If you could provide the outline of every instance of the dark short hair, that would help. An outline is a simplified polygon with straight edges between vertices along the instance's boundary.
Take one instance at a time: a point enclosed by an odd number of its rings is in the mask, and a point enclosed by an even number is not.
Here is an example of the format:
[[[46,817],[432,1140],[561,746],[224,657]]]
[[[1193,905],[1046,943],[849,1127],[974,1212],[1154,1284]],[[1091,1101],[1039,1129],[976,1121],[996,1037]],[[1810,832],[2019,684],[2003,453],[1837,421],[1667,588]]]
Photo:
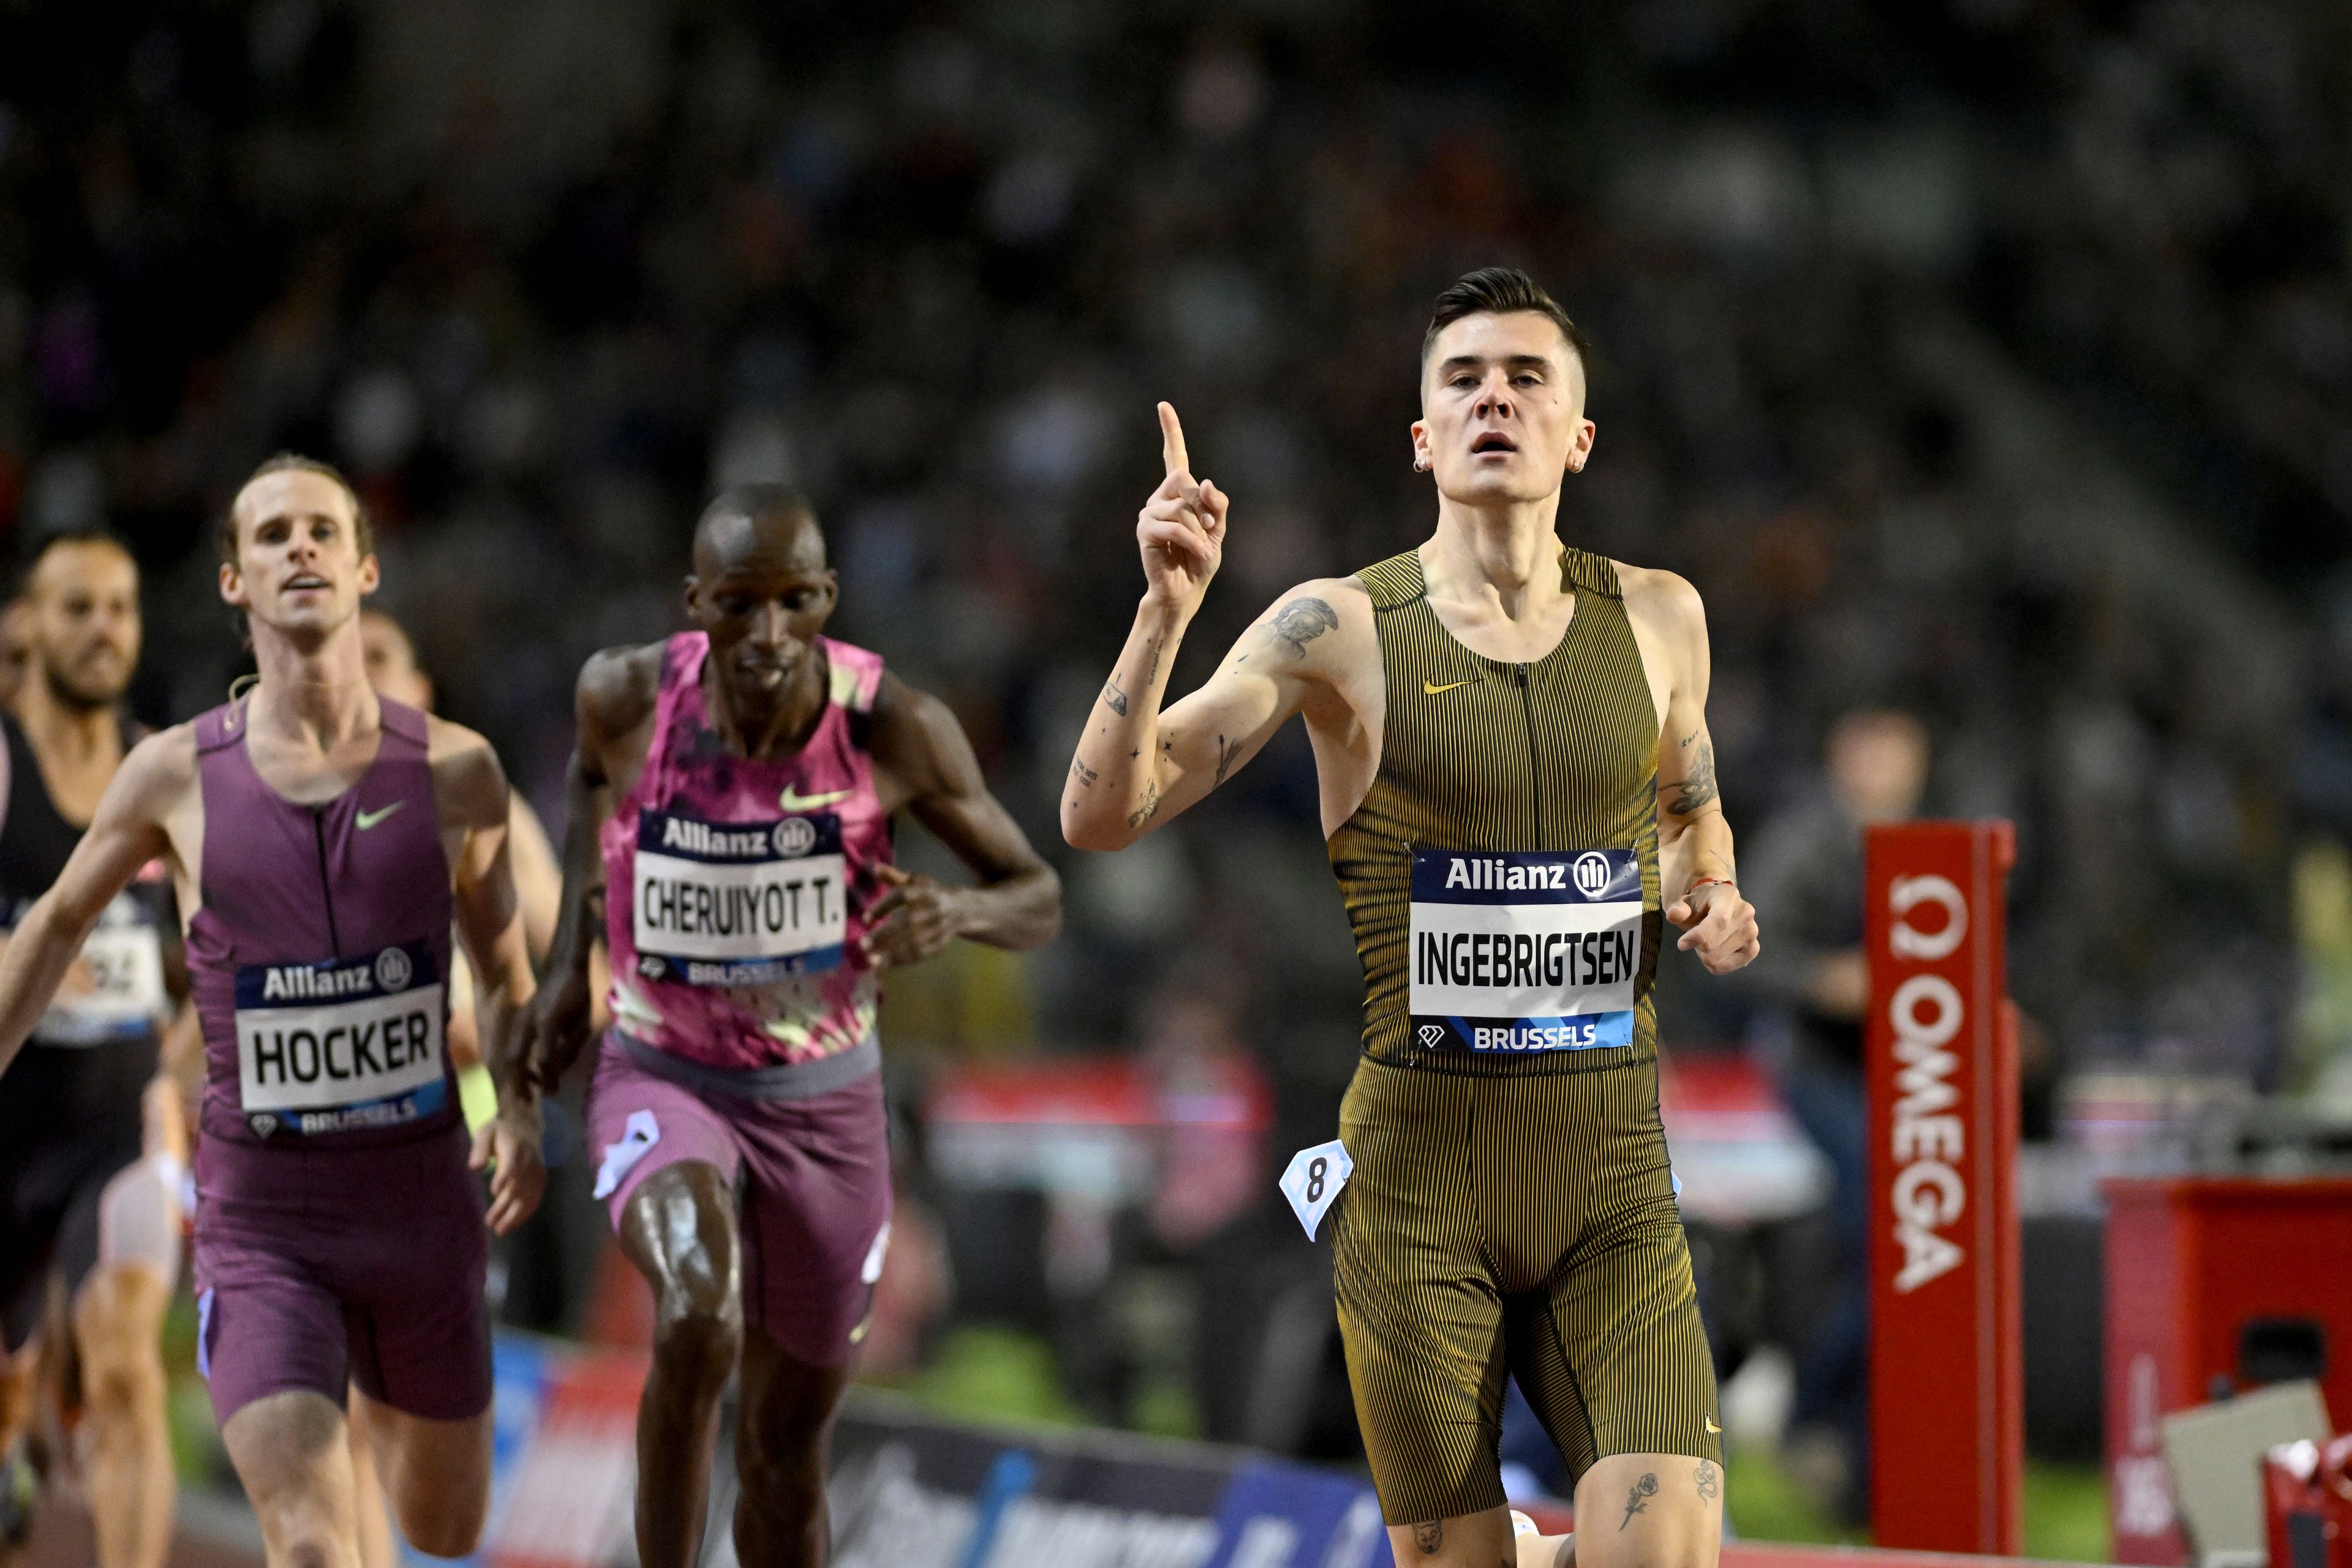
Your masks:
[[[1561,306],[1526,272],[1514,268],[1490,267],[1465,273],[1438,295],[1420,353],[1423,368],[1439,333],[1454,322],[1470,315],[1530,312],[1544,316],[1557,326],[1582,365],[1590,366],[1590,342]]]
[[[140,569],[136,554],[121,536],[100,523],[77,525],[28,541],[19,557],[20,563],[11,575],[9,591],[0,596],[0,604],[26,596],[30,591],[34,576],[49,553],[63,547],[100,547],[113,550],[132,564],[135,573]]]
[[[339,468],[330,463],[289,451],[282,451],[263,461],[238,487],[222,515],[219,525],[218,542],[224,561],[232,566],[237,563],[238,538],[235,508],[238,498],[255,482],[272,474],[289,471],[311,473],[332,481],[342,489],[351,501],[354,521],[354,538],[362,558],[373,553],[373,529],[366,509],[353,486]]]

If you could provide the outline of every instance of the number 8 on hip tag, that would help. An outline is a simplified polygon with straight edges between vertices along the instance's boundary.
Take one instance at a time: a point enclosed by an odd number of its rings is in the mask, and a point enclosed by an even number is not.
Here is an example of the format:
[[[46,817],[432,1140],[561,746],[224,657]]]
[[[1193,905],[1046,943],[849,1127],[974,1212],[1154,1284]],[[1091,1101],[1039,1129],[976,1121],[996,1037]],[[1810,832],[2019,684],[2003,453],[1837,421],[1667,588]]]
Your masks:
[[[1279,1187],[1293,1208],[1310,1240],[1315,1239],[1319,1225],[1353,1172],[1353,1162],[1339,1140],[1335,1140],[1302,1150],[1295,1155],[1279,1182]]]

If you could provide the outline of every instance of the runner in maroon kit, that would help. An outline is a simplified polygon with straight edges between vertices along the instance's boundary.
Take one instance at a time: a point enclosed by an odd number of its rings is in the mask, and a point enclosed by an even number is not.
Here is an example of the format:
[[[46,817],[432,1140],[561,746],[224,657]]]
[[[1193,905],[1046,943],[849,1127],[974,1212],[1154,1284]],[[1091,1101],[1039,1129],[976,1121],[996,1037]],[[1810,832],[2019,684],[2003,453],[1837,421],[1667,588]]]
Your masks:
[[[0,957],[0,1073],[19,1049],[103,909],[145,864],[163,857],[175,877],[207,1067],[196,1161],[199,1348],[226,1448],[257,1510],[272,1567],[353,1568],[358,1554],[343,1405],[349,1382],[364,1400],[385,1487],[407,1539],[433,1554],[465,1555],[487,1515],[491,1432],[485,1237],[444,1042],[452,919],[478,973],[479,1031],[509,1061],[514,1010],[532,990],[505,850],[508,788],[495,755],[477,734],[375,696],[364,672],[357,610],[378,579],[364,516],[341,477],[321,464],[284,457],[264,465],[239,492],[224,524],[221,596],[245,614],[262,677],[248,696],[141,742],[124,761],[54,888],[33,905]],[[528,1215],[542,1188],[536,1095],[503,1090],[500,1113],[474,1143],[473,1164],[496,1163],[488,1220],[502,1232]]]
[[[836,598],[822,533],[804,500],[775,486],[727,490],[700,519],[685,598],[694,632],[591,658],[579,681],[562,910],[549,969],[527,1027],[540,1084],[553,1085],[586,1042],[594,906],[609,883],[614,1024],[598,1054],[589,1102],[590,1142],[604,1159],[596,1190],[657,1300],[655,1359],[637,1423],[636,1543],[645,1568],[682,1568],[698,1559],[718,1396],[740,1359],[736,1555],[763,1568],[821,1564],[828,1549],[824,1445],[887,1244],[889,1162],[875,1026],[880,969],[932,957],[959,935],[1008,948],[1043,945],[1059,927],[1059,882],[984,784],[969,742],[945,705],[884,673],[879,657],[820,636]],[[889,818],[908,808],[972,870],[981,886],[952,889],[890,865]]]

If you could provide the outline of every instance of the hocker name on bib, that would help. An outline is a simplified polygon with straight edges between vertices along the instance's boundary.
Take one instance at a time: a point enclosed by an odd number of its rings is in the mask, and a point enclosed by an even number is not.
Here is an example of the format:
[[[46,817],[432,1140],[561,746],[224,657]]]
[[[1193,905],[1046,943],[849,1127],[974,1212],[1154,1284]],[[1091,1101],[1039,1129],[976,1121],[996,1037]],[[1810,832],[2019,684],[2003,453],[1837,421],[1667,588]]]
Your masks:
[[[713,823],[647,808],[640,813],[634,864],[633,932],[641,975],[699,985],[753,986],[835,968],[843,959],[848,913],[845,863],[839,818],[830,812],[748,823]]]
[[[446,1103],[444,986],[428,943],[419,941],[362,956],[310,963],[243,965],[235,978],[241,1106],[252,1129],[264,1137],[280,1131],[312,1133],[396,1125],[431,1114]]]
[[[1638,858],[1631,849],[1515,853],[1417,850],[1413,855],[1409,1005],[1415,1043],[1426,1048],[1452,1046],[1484,1051],[1537,1051],[1617,1047],[1632,1044],[1644,910]]]

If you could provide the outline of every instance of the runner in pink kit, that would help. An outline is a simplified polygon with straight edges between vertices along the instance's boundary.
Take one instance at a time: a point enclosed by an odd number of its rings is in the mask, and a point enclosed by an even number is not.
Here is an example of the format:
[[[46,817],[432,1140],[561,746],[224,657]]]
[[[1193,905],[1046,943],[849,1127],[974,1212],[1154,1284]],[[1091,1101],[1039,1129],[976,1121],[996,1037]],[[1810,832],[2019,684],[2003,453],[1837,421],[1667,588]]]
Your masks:
[[[598,1049],[587,1110],[598,1185],[626,1253],[655,1288],[656,1357],[639,1416],[636,1534],[645,1568],[681,1568],[699,1557],[716,1400],[740,1359],[743,1382],[735,1544],[743,1563],[819,1564],[826,1553],[823,1447],[888,1242],[889,1163],[876,1026],[881,969],[933,956],[958,935],[1010,948],[1042,945],[1058,927],[1058,881],[983,784],[968,741],[944,705],[887,675],[880,657],[821,636],[836,597],[821,531],[801,498],[776,487],[738,487],[713,501],[698,526],[685,601],[697,630],[592,658],[580,679],[562,912],[544,985],[526,1024],[541,1084],[554,1084],[585,1045],[595,902],[605,900],[614,1023]],[[908,808],[973,870],[979,887],[949,888],[891,865],[890,816]]]

